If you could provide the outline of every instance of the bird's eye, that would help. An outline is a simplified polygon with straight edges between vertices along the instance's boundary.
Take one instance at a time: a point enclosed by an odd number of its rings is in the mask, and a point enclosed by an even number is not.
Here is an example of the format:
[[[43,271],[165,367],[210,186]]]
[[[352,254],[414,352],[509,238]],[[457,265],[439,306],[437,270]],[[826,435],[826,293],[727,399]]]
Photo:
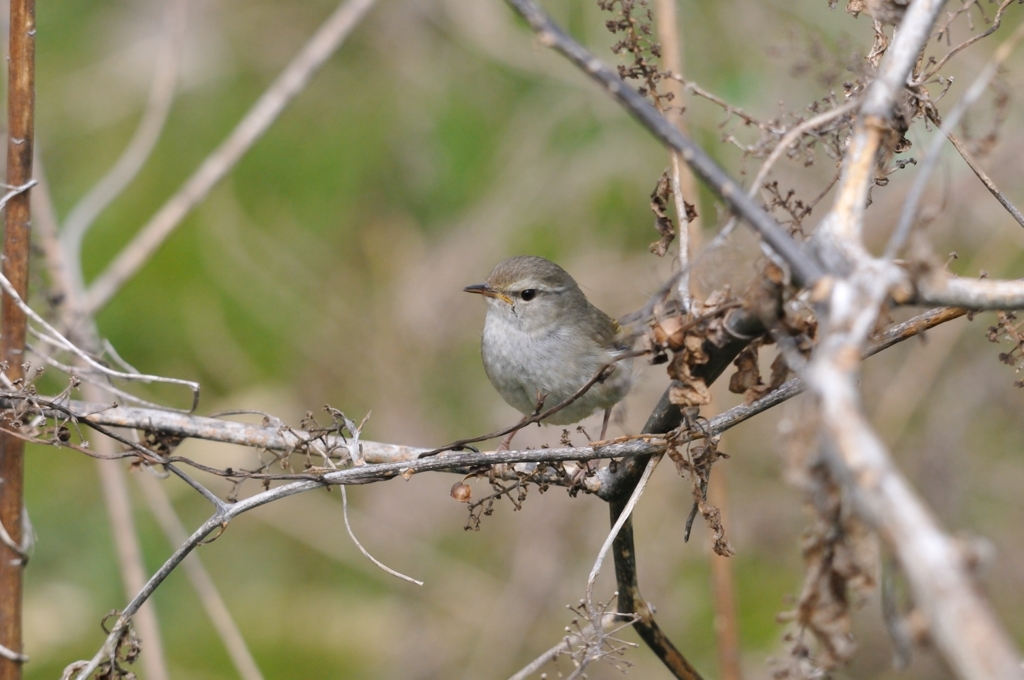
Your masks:
[[[520,294],[520,298],[524,301],[529,301],[535,298],[537,291],[536,289],[524,289]]]

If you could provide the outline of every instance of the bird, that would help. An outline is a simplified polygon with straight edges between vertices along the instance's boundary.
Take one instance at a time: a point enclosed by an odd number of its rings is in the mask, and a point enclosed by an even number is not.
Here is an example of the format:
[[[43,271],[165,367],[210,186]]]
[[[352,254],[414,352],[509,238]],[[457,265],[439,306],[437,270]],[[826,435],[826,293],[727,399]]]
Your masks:
[[[541,400],[545,410],[566,401],[604,369],[604,374],[581,396],[560,410],[544,418],[542,422],[555,425],[575,423],[603,409],[602,441],[606,432],[611,409],[627,395],[632,382],[628,336],[616,321],[589,302],[577,283],[563,268],[547,259],[535,256],[516,256],[498,262],[484,283],[466,286],[463,291],[486,297],[487,309],[481,343],[481,355],[487,377],[506,402],[524,415],[524,421],[532,416]],[[499,444],[498,451],[509,447],[515,429]]]

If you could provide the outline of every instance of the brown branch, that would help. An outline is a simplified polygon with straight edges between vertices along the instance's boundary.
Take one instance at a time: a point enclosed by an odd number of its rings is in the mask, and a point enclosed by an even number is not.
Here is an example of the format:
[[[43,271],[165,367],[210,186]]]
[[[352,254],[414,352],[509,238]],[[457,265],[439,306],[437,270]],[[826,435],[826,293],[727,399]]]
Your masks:
[[[616,537],[613,549],[615,560],[619,612],[626,614],[635,614],[638,618],[633,624],[638,634],[665,665],[676,677],[685,680],[696,680],[701,677],[660,629],[650,608],[640,594],[636,571],[636,553],[633,539],[632,518],[628,518]],[[708,386],[721,375],[738,353],[765,330],[760,317],[740,308],[727,317],[725,327],[733,336],[732,340],[721,347],[705,341],[705,350],[709,356],[709,362],[693,369],[695,376],[703,379]],[[619,463],[615,472],[605,474],[597,494],[609,503],[613,527],[642,475],[651,456],[639,456]],[[645,433],[667,433],[679,427],[682,422],[681,409],[669,401],[669,390],[666,390],[644,428]]]
[[[613,553],[618,589],[618,611],[625,614],[635,614],[637,618],[633,625],[638,634],[676,678],[683,680],[700,680],[702,676],[698,672],[677,649],[660,628],[655,620],[653,611],[640,593],[636,571],[635,550],[633,535],[633,524],[631,516],[622,526],[613,544]],[[611,525],[615,525],[625,505],[625,501],[614,501],[609,504]]]
[[[688,215],[685,203],[687,198],[692,204],[697,204],[697,189],[693,173],[678,153],[671,151],[670,156],[673,197],[677,216],[679,242],[678,246],[680,279],[677,286],[679,297],[685,307],[689,308],[692,295],[688,273],[692,255],[697,249],[702,226],[699,212],[691,219]],[[677,21],[675,0],[655,0],[656,29],[660,45],[661,62],[666,71],[679,78],[683,76],[682,53],[682,40]],[[676,77],[665,79],[665,90],[672,96],[664,113],[665,117],[686,135],[687,129],[682,114],[685,107],[682,84]]]
[[[24,185],[31,181],[34,143],[35,49],[35,0],[11,0],[8,66],[8,110],[6,183],[11,186]],[[9,653],[0,655],[0,680],[16,680],[22,677],[21,665],[27,658],[22,655],[22,572],[26,558],[23,549],[16,549],[5,542],[0,549],[0,646]],[[21,440],[0,434],[0,524],[16,547],[29,537],[23,533],[24,474],[24,444]],[[3,273],[22,298],[27,293],[30,246],[30,196],[26,191],[11,198],[7,205],[3,252]],[[10,295],[4,293],[0,307],[0,358],[6,366],[4,372],[13,383],[23,380],[23,354],[27,329],[26,315]]]
[[[740,660],[739,624],[737,612],[735,577],[732,558],[712,552],[711,556],[712,585],[714,604],[714,624],[720,680],[742,680],[743,675]],[[729,527],[730,523],[727,482],[727,466],[720,469],[716,468],[713,476],[709,475],[707,482],[707,501],[721,512],[721,526]]]

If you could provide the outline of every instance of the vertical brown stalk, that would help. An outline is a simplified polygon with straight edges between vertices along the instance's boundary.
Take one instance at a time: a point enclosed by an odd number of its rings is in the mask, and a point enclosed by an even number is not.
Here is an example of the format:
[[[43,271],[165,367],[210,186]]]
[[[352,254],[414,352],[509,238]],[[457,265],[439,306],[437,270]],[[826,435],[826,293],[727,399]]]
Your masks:
[[[715,630],[716,634],[720,676],[722,680],[742,680],[735,586],[731,558],[711,553],[712,579],[715,607]],[[729,527],[727,486],[726,479],[726,465],[717,465],[709,479],[708,490],[708,502],[720,509],[723,524]]]
[[[6,181],[10,186],[20,186],[31,180],[34,134],[35,0],[10,0],[10,14],[8,116],[8,139]],[[21,661],[13,660],[22,648],[21,611],[23,557],[7,545],[0,544],[0,644],[14,654],[0,654],[0,680],[21,679]],[[24,443],[12,437],[0,436],[0,520],[15,544],[22,544]],[[29,194],[23,191],[7,203],[3,255],[3,272],[24,300],[27,291],[30,232]],[[21,379],[26,330],[26,317],[9,296],[4,295],[0,304],[0,348],[8,377],[13,381]]]

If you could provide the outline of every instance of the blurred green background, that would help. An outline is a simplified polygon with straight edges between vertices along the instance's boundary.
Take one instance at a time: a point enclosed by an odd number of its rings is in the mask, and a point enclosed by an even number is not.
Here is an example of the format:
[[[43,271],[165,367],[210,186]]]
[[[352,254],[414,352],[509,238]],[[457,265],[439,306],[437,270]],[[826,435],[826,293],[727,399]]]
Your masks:
[[[98,317],[101,333],[140,371],[202,381],[202,411],[261,408],[297,426],[302,415],[330,403],[357,420],[372,410],[364,438],[425,446],[492,430],[519,417],[491,389],[479,364],[478,340],[485,309],[460,288],[482,280],[500,258],[524,252],[552,257],[570,271],[597,305],[616,316],[641,306],[673,267],[646,252],[656,238],[647,200],[668,159],[662,149],[595,86],[536,41],[499,0],[383,0],[267,134]],[[354,528],[372,554],[427,584],[421,588],[395,580],[368,564],[345,534],[337,491],[298,496],[242,516],[219,539],[199,550],[267,678],[505,678],[562,637],[608,525],[605,503],[559,490],[531,494],[520,513],[504,502],[477,532],[464,532],[465,507],[449,499],[450,476],[423,476],[350,490]],[[946,326],[868,362],[863,381],[867,405],[902,467],[951,532],[985,536],[998,549],[983,582],[1017,640],[1024,640],[1024,534],[1022,394],[984,336],[990,314]],[[335,6],[324,1],[191,0],[179,92],[161,141],[142,173],[90,230],[83,249],[86,278],[94,277],[222,139]],[[115,161],[134,130],[145,101],[165,12],[160,1],[71,1],[38,4],[38,149],[61,218]],[[814,1],[679,1],[687,77],[764,120],[782,117],[852,80],[871,42],[871,22]],[[91,657],[103,640],[99,620],[125,603],[94,461],[74,452],[33,447],[27,456],[28,502],[39,542],[25,578],[26,678],[56,678],[70,661]],[[777,409],[725,436],[731,523],[744,668],[750,678],[770,677],[784,628],[774,620],[801,588],[799,536],[807,521],[799,492],[784,481],[786,447],[777,422],[802,417],[799,404]],[[707,531],[683,545],[681,525],[689,509],[690,486],[665,465],[636,510],[640,584],[671,638],[706,676],[717,677]],[[958,251],[957,271],[1019,278],[1024,235],[957,158],[947,156],[925,210],[936,256]],[[237,678],[183,573],[175,573],[154,597],[173,678]],[[705,102],[692,100],[686,119],[695,137],[735,174],[756,172],[759,163],[720,141],[727,134],[751,144],[758,134]],[[896,678],[874,595],[857,617],[858,655],[844,677]],[[1012,200],[1021,202],[1021,103],[1012,99],[999,144],[982,162]],[[554,16],[608,62],[613,41],[593,0],[548,1]],[[703,261],[698,282],[707,289],[749,280],[757,248],[743,231],[733,244]],[[812,199],[835,173],[835,161],[819,151],[810,167],[800,159],[777,168],[779,184]],[[637,432],[666,381],[661,367],[645,368],[615,432]],[[911,168],[872,192],[871,237],[881,243],[897,216]],[[958,78],[943,106],[961,93],[997,43],[988,40],[967,51],[947,71]],[[251,452],[187,441],[179,452],[220,467],[253,461]],[[151,516],[137,512],[148,569],[155,570],[172,550]],[[172,479],[164,482],[190,529],[207,517],[206,503]],[[644,647],[628,653],[635,677],[668,677]],[[946,677],[940,659],[923,651],[903,677]],[[721,224],[720,207],[703,189],[698,207],[709,229]],[[557,443],[557,428],[529,429],[517,443]],[[1000,81],[1011,94],[1023,85],[1018,57]],[[970,119],[982,131],[992,114],[990,96]],[[595,663],[588,678],[619,678],[619,671]],[[919,154],[931,131],[913,130],[911,156]],[[609,563],[599,585],[604,600],[614,588]],[[717,390],[716,410],[739,400]],[[183,405],[181,394],[158,392],[169,404]]]

